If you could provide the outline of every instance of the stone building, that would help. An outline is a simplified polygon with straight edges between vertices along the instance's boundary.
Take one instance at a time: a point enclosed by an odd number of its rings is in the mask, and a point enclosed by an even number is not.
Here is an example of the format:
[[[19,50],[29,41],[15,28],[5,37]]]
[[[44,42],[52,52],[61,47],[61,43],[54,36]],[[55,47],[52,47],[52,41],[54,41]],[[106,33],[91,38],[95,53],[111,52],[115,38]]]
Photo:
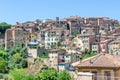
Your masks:
[[[13,48],[15,46],[19,45],[26,44],[28,39],[29,39],[29,32],[25,31],[21,28],[17,28],[13,27],[10,29],[6,30],[5,37],[5,50],[7,50]]]

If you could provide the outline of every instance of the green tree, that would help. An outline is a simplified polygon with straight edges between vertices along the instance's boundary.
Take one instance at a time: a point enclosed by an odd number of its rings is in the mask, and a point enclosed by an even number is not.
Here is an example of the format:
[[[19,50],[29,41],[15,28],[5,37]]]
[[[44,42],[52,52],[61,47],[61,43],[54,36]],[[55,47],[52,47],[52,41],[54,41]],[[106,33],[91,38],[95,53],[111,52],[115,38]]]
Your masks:
[[[26,59],[22,59],[20,63],[21,67],[23,68],[27,68],[28,64]]]
[[[7,60],[8,68],[11,69],[18,68],[16,69],[25,68],[27,67],[27,61],[25,55],[26,57],[27,52],[27,48],[26,47],[22,47],[22,45],[20,46],[16,46],[12,49],[7,52]]]
[[[12,70],[10,71],[10,75],[14,77],[12,78],[15,80],[33,80],[34,78],[34,76],[30,75],[26,75],[25,73],[26,69],[14,69],[16,70]]]
[[[5,22],[1,22],[3,23],[0,23],[0,33],[3,34],[5,33],[6,29],[7,29],[11,27],[11,25]]]
[[[20,53],[17,53],[13,55],[14,62],[16,63],[20,63],[22,58],[20,55]]]
[[[27,53],[27,48],[25,47],[23,47],[20,51],[21,56],[24,58],[26,57],[24,56],[26,56],[28,52]]]
[[[84,54],[88,54],[89,52],[89,51],[86,47],[84,50]]]
[[[60,41],[59,43],[58,41],[57,46],[60,47],[61,45]]]
[[[0,58],[1,56],[4,60],[5,59],[7,55],[5,51],[0,51]]]
[[[6,63],[5,59],[4,59],[0,57],[0,72],[5,72],[6,67]]]
[[[54,69],[50,69],[52,68],[48,69],[43,69],[39,74],[38,78],[41,80],[57,80],[57,71]]]
[[[72,80],[72,79],[70,75],[67,71],[63,70],[65,71],[60,71],[58,74],[58,80]]]

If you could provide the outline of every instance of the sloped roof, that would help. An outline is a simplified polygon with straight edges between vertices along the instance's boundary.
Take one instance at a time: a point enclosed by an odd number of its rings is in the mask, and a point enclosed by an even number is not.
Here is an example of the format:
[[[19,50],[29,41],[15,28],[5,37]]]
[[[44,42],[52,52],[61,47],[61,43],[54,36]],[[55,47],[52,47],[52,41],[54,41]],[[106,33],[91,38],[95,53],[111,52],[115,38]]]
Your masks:
[[[106,54],[99,54],[95,56],[88,59],[82,60],[83,61],[76,62],[72,64],[74,67],[102,67],[111,68],[116,67],[120,67],[120,55],[116,55]]]

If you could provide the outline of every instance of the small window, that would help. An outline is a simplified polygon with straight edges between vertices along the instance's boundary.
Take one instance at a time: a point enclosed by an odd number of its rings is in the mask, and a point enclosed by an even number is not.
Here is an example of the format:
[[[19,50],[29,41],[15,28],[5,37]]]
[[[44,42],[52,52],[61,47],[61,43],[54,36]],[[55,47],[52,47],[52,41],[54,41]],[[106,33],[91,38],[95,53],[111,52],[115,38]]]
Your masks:
[[[66,55],[66,58],[69,58],[69,55]]]
[[[105,78],[104,76],[104,80],[111,80],[111,75],[110,71],[105,71],[104,74]]]

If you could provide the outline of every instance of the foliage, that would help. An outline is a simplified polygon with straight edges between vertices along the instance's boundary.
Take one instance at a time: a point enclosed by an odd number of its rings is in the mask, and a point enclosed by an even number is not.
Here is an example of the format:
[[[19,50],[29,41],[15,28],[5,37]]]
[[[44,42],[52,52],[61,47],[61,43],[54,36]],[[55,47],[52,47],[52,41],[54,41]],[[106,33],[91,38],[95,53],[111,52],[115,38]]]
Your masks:
[[[61,45],[60,41],[59,43],[58,41],[57,46],[60,47]]]
[[[7,52],[7,58],[8,64],[8,68],[11,69],[18,68],[16,69],[25,68],[27,67],[27,60],[25,56],[26,56],[27,52],[27,48],[25,47],[19,46],[15,46],[14,48]]]
[[[20,64],[22,67],[23,68],[27,68],[28,64],[26,59],[22,59],[20,63]]]
[[[0,72],[2,72],[2,73],[6,71],[7,69],[9,72],[9,74],[7,74],[11,77],[8,77],[7,75],[6,79],[9,79],[10,78],[10,80],[71,80],[70,75],[66,72],[65,71],[57,72],[58,71],[52,68],[49,68],[45,66],[44,67],[40,72],[39,74],[32,76],[34,75],[27,75],[25,74],[27,66],[28,65],[27,60],[25,56],[27,53],[27,48],[23,46],[15,46],[14,48],[8,51],[1,50],[0,53]],[[40,58],[49,58],[48,55],[49,54],[44,53],[43,52],[41,56],[40,54]],[[66,76],[63,76],[64,75]]]
[[[43,58],[49,58],[48,54],[40,54],[40,56],[38,57]]]
[[[44,69],[40,72],[36,78],[36,80],[72,80],[72,79],[70,75],[67,71],[63,71],[57,72],[55,69],[51,68],[47,68],[49,69]]]
[[[3,44],[4,45],[0,45],[0,50],[3,51],[4,51],[5,45]]]
[[[26,69],[18,69],[10,70],[9,75],[9,76],[13,78],[10,80],[73,80],[70,75],[67,71],[61,71],[59,72],[53,68],[45,68],[47,69],[42,69],[39,74],[32,76],[34,75],[26,75],[25,72],[26,74]]]
[[[46,69],[48,70],[44,69],[40,72],[40,73],[38,77],[39,77],[40,80],[57,80],[57,71],[54,69]]]
[[[7,55],[6,52],[1,50],[0,53],[0,58],[1,56],[4,60],[5,59]]]
[[[13,59],[15,63],[20,63],[22,58],[21,59],[20,53],[17,53],[13,55]]]
[[[6,63],[5,59],[4,59],[0,57],[0,73],[3,72],[5,72],[6,67]]]
[[[76,37],[78,33],[79,32],[76,31],[72,32],[72,35]]]
[[[30,75],[26,75],[25,73],[26,69],[14,69],[16,70],[12,70],[10,71],[10,75],[14,77],[12,78],[15,80],[33,80],[34,78],[34,76]]]
[[[90,53],[88,49],[86,47],[84,50],[84,54],[86,54]]]
[[[10,28],[11,26],[12,25],[5,23],[7,22],[3,22],[1,23],[0,24],[0,33],[3,34],[5,33],[6,29]]]
[[[58,74],[58,79],[56,80],[72,80],[72,79],[70,75],[67,71],[63,70],[65,71],[60,71]]]
[[[96,53],[91,53],[89,54],[84,54],[82,55],[82,59],[84,59],[97,55]]]

